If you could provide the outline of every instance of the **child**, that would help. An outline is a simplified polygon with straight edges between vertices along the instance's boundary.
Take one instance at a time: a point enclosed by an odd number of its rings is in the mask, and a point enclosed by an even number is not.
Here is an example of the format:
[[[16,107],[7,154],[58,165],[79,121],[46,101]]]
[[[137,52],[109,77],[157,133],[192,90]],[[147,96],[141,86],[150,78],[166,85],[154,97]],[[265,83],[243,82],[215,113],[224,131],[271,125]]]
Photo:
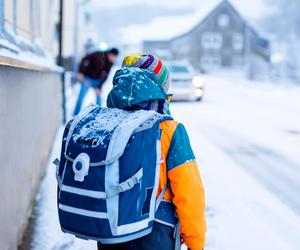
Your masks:
[[[181,240],[192,250],[199,250],[204,249],[206,228],[204,191],[197,164],[189,140],[186,130],[182,124],[173,120],[166,120],[161,123],[160,127],[162,132],[161,138],[162,156],[158,194],[162,192],[163,187],[168,183],[168,188],[165,193],[162,201],[156,213],[155,220],[152,232],[148,235],[132,241],[113,245],[106,245],[98,243],[98,249],[105,250],[175,250],[174,229],[174,220],[179,219]],[[152,55],[133,55],[125,57],[123,64],[123,68],[116,73],[113,81],[114,87],[109,94],[107,101],[107,106],[113,108],[118,108],[128,110],[136,110],[140,109],[149,110],[153,110],[167,116],[169,104],[167,93],[170,81],[169,71],[165,64],[158,58]],[[135,80],[135,74],[138,74],[140,70],[145,70],[152,74],[157,81],[157,86],[147,86],[147,78],[144,82],[146,87],[142,88],[134,88]],[[172,216],[176,213],[176,219]]]

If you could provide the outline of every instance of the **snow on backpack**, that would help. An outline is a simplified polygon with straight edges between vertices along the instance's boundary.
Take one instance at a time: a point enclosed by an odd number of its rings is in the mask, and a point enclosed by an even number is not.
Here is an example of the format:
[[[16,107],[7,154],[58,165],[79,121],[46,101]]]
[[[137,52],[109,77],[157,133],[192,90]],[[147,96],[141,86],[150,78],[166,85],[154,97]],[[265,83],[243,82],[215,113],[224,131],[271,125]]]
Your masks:
[[[56,174],[58,185],[58,208],[60,224],[63,231],[74,235],[80,238],[97,240],[104,244],[111,244],[124,242],[139,238],[151,232],[154,219],[155,212],[161,201],[166,188],[166,186],[157,199],[156,195],[158,187],[161,157],[160,139],[161,133],[159,126],[163,117],[155,112],[142,110],[131,112],[118,109],[112,109],[91,105],[85,109],[68,124],[64,130],[60,162],[56,160],[57,169]]]

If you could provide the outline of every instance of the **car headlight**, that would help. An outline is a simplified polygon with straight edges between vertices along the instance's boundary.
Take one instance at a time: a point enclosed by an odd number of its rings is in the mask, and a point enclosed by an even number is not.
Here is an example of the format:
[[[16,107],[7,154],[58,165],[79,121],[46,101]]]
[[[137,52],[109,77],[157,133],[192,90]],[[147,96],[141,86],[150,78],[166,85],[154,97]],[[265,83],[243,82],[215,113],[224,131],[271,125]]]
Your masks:
[[[204,89],[199,88],[195,90],[195,96],[198,97],[202,97],[204,93],[203,90]]]
[[[199,76],[195,76],[192,81],[194,86],[194,87],[199,88],[203,87],[204,83],[204,82],[203,78]]]

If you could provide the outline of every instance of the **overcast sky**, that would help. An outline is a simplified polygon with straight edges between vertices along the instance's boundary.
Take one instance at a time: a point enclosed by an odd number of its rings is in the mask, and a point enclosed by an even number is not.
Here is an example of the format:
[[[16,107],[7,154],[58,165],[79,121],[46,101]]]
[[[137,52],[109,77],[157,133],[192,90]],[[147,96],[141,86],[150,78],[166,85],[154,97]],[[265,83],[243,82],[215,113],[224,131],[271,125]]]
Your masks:
[[[198,8],[210,0],[113,0],[109,1],[105,0],[92,0],[93,4],[101,6],[111,6],[130,5],[140,3],[151,5],[169,7],[169,8],[192,7]],[[261,17],[266,9],[265,0],[230,0],[236,7],[246,15],[253,18],[257,18]]]

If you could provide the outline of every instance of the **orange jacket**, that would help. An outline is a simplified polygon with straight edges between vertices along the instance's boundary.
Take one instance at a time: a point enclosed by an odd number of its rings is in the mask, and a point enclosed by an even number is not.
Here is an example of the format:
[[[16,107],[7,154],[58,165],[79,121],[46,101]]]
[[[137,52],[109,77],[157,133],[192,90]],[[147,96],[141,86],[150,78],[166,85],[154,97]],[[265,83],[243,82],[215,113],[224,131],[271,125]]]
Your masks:
[[[206,225],[205,212],[205,199],[204,190],[198,167],[192,150],[190,144],[188,136],[183,125],[173,120],[166,120],[161,123],[160,127],[162,131],[161,142],[163,163],[161,163],[159,187],[158,195],[168,181],[170,186],[164,196],[164,199],[170,201],[174,204],[180,223],[180,233],[184,243],[192,250],[199,250],[204,248],[205,242]]]

